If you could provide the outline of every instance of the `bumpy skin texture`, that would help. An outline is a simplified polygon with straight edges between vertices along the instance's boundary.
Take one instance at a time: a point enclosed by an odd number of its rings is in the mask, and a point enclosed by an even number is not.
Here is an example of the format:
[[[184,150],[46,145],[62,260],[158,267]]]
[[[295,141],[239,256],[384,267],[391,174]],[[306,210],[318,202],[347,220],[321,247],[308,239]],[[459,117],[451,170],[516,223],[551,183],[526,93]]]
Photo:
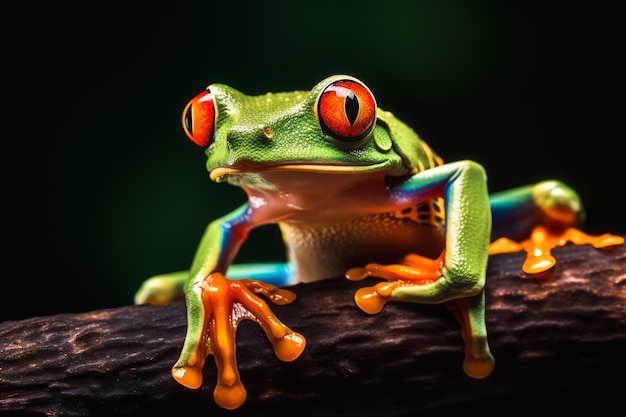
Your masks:
[[[210,223],[201,241],[190,270],[149,278],[136,295],[136,303],[167,303],[184,295],[188,313],[188,328],[182,352],[171,373],[175,379],[190,389],[202,385],[202,370],[206,356],[213,355],[219,373],[214,395],[217,404],[230,410],[241,406],[247,395],[236,366],[235,340],[237,325],[243,319],[254,320],[263,328],[279,359],[292,362],[305,350],[306,339],[279,321],[259,294],[278,304],[290,303],[296,295],[279,286],[344,275],[352,281],[371,276],[383,279],[379,284],[357,291],[354,302],[366,313],[376,314],[390,301],[445,304],[459,321],[465,345],[464,372],[474,378],[488,377],[495,365],[489,349],[484,317],[484,286],[488,254],[524,250],[529,254],[523,270],[534,274],[555,266],[549,249],[570,242],[600,247],[622,244],[624,239],[614,235],[589,236],[574,228],[584,214],[578,194],[560,181],[547,181],[488,196],[485,170],[477,163],[468,160],[446,163],[408,126],[377,106],[373,94],[362,82],[350,76],[340,75],[321,80],[312,90],[249,96],[225,85],[215,84],[189,102],[183,113],[183,127],[191,140],[205,149],[210,179],[241,187],[249,198],[240,208]],[[267,223],[279,224],[287,246],[288,264],[233,265],[237,252],[251,230]]]

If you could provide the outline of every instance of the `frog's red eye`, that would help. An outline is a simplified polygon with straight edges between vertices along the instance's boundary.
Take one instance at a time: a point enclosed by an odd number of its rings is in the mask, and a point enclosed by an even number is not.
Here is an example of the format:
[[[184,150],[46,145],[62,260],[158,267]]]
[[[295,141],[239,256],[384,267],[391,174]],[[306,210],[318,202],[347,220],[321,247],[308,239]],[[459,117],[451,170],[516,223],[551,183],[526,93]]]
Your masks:
[[[215,113],[215,108],[213,96],[210,90],[206,90],[195,97],[187,104],[183,112],[182,119],[183,127],[185,132],[190,139],[199,146],[203,148],[207,147],[212,143],[214,135]]]
[[[339,80],[331,83],[324,89],[319,97],[317,105],[317,113],[320,124],[324,132],[338,139],[351,140],[356,140],[360,139],[370,132],[374,125],[376,117],[376,103],[373,95],[367,87],[354,80]]]

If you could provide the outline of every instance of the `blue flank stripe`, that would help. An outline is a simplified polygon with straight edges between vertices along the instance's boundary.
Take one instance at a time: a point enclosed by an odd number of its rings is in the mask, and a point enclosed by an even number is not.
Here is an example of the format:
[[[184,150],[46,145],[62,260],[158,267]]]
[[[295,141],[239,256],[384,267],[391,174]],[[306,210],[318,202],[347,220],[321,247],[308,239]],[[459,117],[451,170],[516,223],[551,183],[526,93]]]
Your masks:
[[[292,282],[293,272],[289,264],[284,262],[278,262],[274,263],[257,263],[235,264],[230,266],[226,275],[229,279],[251,279],[260,280],[266,283],[279,287],[294,284],[294,282]]]

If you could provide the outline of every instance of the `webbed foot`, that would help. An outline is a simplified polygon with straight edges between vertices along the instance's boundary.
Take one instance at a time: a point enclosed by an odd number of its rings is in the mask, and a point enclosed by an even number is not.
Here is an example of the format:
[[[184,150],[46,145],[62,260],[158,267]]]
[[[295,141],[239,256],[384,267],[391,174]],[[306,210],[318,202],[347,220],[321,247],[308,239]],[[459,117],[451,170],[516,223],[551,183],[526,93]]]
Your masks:
[[[235,409],[243,403],[248,395],[241,381],[236,361],[236,342],[235,337],[238,324],[243,319],[254,320],[261,326],[273,346],[275,355],[282,361],[292,361],[299,357],[306,345],[305,338],[300,334],[291,330],[277,319],[265,301],[255,295],[262,294],[278,305],[291,303],[296,298],[294,293],[259,281],[247,280],[229,280],[220,273],[211,273],[202,283],[199,289],[201,303],[191,304],[198,306],[202,311],[196,313],[201,317],[200,322],[190,322],[183,352],[179,360],[172,369],[172,376],[183,385],[194,389],[199,388],[202,383],[202,370],[206,356],[213,354],[217,369],[217,382],[214,392],[214,398],[217,404],[226,409]]]
[[[402,259],[400,264],[383,265],[376,263],[371,263],[363,267],[352,268],[346,272],[346,279],[353,281],[359,281],[369,277],[376,277],[385,279],[389,282],[382,282],[370,287],[365,287],[358,290],[354,296],[356,304],[365,312],[371,314],[379,313],[387,302],[394,300],[391,294],[395,289],[402,287],[429,284],[441,278],[445,252],[442,251],[441,255],[436,260],[415,254],[408,254]]]
[[[362,268],[352,268],[346,272],[346,278],[353,281],[359,281],[371,276],[388,280],[369,287],[365,287],[356,291],[354,298],[357,305],[365,312],[369,314],[378,314],[389,301],[411,301],[411,297],[402,297],[394,296],[392,292],[401,288],[403,293],[411,294],[411,289],[415,290],[417,286],[426,286],[433,283],[442,278],[442,271],[444,264],[445,250],[441,254],[437,259],[427,258],[419,255],[411,254],[404,257],[400,264],[385,265],[371,263]],[[452,299],[442,303],[452,312],[460,324],[465,347],[465,358],[463,364],[463,370],[469,376],[475,378],[484,378],[494,370],[495,362],[488,345],[484,314],[485,309],[484,300],[484,290],[476,295]]]
[[[548,228],[544,226],[536,226],[533,230],[529,238],[520,242],[516,242],[508,238],[500,238],[491,243],[489,247],[489,254],[498,254],[525,251],[527,255],[525,261],[522,266],[522,270],[528,274],[537,274],[549,270],[556,264],[556,260],[552,255],[551,250],[556,247],[563,246],[569,242],[578,245],[590,244],[596,248],[604,248],[612,246],[620,245],[624,243],[624,237],[606,233],[601,235],[593,236],[585,233],[576,228],[571,227],[557,230]]]

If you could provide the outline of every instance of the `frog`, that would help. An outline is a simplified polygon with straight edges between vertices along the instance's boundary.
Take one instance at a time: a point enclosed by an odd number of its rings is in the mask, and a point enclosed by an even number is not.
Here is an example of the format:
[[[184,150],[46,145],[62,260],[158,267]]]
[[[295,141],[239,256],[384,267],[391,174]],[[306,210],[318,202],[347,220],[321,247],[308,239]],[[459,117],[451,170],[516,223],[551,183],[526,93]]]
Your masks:
[[[220,408],[237,409],[248,397],[237,366],[235,334],[239,323],[247,318],[262,327],[279,361],[296,361],[306,349],[307,339],[277,318],[269,304],[286,305],[297,299],[292,285],[339,277],[358,282],[369,277],[381,280],[354,292],[354,304],[365,314],[379,314],[388,302],[445,305],[459,323],[464,345],[463,371],[469,377],[479,379],[489,376],[496,365],[489,347],[485,316],[485,288],[488,259],[493,254],[526,251],[522,271],[535,276],[556,267],[552,249],[567,243],[603,248],[623,244],[621,235],[590,235],[581,230],[584,211],[579,194],[564,182],[551,179],[489,194],[486,171],[480,163],[469,159],[445,162],[413,129],[390,112],[379,108],[374,94],[364,82],[354,76],[341,74],[327,77],[308,90],[247,95],[225,84],[213,83],[190,100],[182,110],[182,126],[187,137],[204,151],[210,180],[242,188],[247,198],[238,208],[208,223],[188,270],[154,276],[144,281],[135,295],[135,304],[165,304],[184,299],[187,310],[187,330],[178,361],[172,366],[171,377],[184,386],[195,390],[202,385],[206,357],[213,355],[218,377],[212,396]],[[237,254],[252,230],[268,224],[278,225],[285,245],[286,262],[236,263]]]

